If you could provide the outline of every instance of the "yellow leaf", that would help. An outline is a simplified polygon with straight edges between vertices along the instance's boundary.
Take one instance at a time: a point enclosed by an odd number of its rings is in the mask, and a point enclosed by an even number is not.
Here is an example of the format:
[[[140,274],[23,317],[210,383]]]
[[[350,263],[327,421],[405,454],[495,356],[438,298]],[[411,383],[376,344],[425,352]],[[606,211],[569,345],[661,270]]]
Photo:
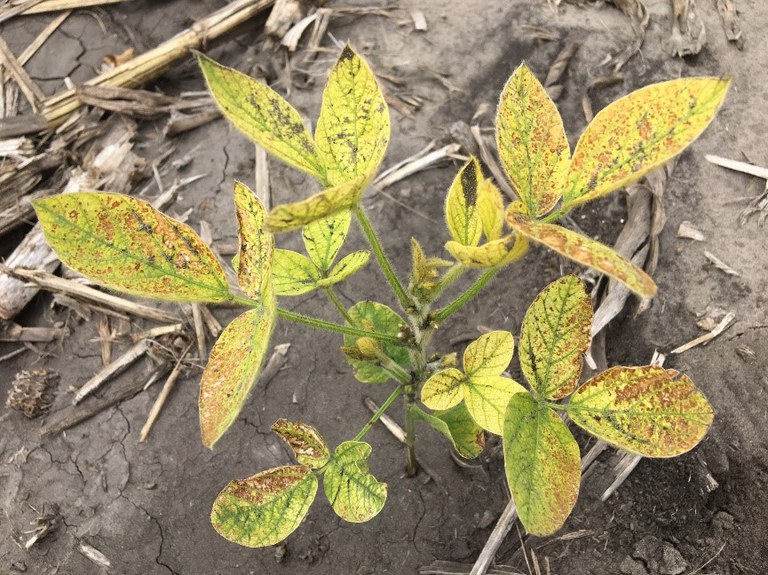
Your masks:
[[[317,288],[320,277],[319,271],[311,260],[302,254],[289,250],[279,249],[274,250],[272,277],[275,295],[292,296],[305,294]]]
[[[448,192],[445,205],[445,216],[447,225],[453,239],[460,244],[466,246],[475,246],[480,242],[482,231],[482,225],[477,211],[478,189],[483,178],[479,162],[473,156],[462,168],[455,178]]]
[[[437,372],[430,377],[425,383],[421,391],[421,400],[424,405],[433,410],[446,410],[455,406],[460,403],[464,396],[463,387],[464,376],[461,371],[455,368],[449,368]]]
[[[514,354],[514,339],[511,333],[499,330],[484,334],[467,346],[463,356],[463,363],[465,372],[469,378],[498,376],[507,368]]]
[[[323,474],[325,493],[335,512],[346,521],[357,523],[368,521],[379,513],[386,501],[387,493],[387,484],[377,480],[370,471],[367,460],[371,452],[371,446],[365,442],[347,441],[337,447]]]
[[[314,427],[302,422],[292,422],[281,417],[272,425],[271,429],[283,438],[291,448],[298,462],[313,469],[318,469],[327,463],[330,457],[330,451],[324,439]]]
[[[370,258],[370,252],[363,250],[359,250],[351,253],[341,259],[338,263],[331,271],[326,278],[319,280],[318,285],[324,287],[334,285],[344,280],[358,272],[367,265]]]
[[[267,231],[265,225],[266,211],[263,205],[254,193],[242,182],[235,181],[234,195],[236,210],[239,226],[239,250],[236,270],[238,274],[238,282],[246,295],[252,298],[260,297],[264,292],[268,292],[271,284],[271,272],[274,243],[273,235]]]
[[[411,412],[414,417],[422,420],[450,440],[459,455],[468,459],[474,459],[481,454],[485,446],[485,435],[483,429],[477,425],[469,413],[465,405],[460,403],[452,409],[444,411],[439,411],[429,414],[415,406],[411,406]]]
[[[343,210],[333,215],[313,222],[304,227],[302,234],[305,247],[310,257],[320,271],[325,274],[330,270],[347,236],[352,216],[348,210]]]
[[[454,241],[446,241],[445,248],[453,257],[467,268],[478,269],[502,267],[509,264],[523,256],[529,247],[525,238],[512,234],[500,239],[491,241],[479,246],[466,246]]]
[[[498,240],[501,236],[503,231],[504,217],[504,201],[501,192],[495,184],[489,179],[484,179],[480,184],[478,189],[477,212],[481,221],[484,234],[489,241]]]
[[[498,375],[494,376],[470,376],[464,384],[465,390],[465,402],[469,412],[476,423],[484,429],[497,435],[502,435],[506,408],[512,396],[518,393],[527,393],[526,389],[515,381],[507,377]]]

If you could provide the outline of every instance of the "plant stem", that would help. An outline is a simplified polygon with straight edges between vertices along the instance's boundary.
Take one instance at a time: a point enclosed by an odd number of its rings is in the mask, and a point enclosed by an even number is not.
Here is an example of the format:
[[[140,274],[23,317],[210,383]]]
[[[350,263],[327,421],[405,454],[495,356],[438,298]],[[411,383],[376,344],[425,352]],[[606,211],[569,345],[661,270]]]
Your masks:
[[[462,263],[456,263],[444,274],[433,294],[433,300],[437,298],[446,289],[460,277],[467,269]]]
[[[352,441],[361,441],[370,430],[372,427],[386,411],[395,400],[404,392],[404,385],[399,385],[392,393],[360,431]]]
[[[358,337],[369,337],[397,345],[406,346],[407,344],[399,339],[395,336],[365,330],[349,326],[334,323],[301,314],[277,307],[277,315],[294,322],[316,328]]]
[[[481,276],[463,293],[455,300],[437,312],[434,317],[434,322],[440,323],[457,311],[473,299],[498,272],[499,268],[492,268],[487,271]]]
[[[411,301],[396,274],[388,258],[385,253],[378,237],[367,215],[361,205],[358,204],[353,207],[353,211],[360,225],[385,276],[398,299],[403,310],[407,310],[412,307]]]
[[[411,408],[415,403],[414,392],[408,392],[405,398],[405,420],[406,442],[407,453],[406,456],[406,472],[408,477],[415,477],[418,468],[415,451],[415,420]]]
[[[253,308],[262,305],[258,300],[255,300],[230,293],[230,297],[229,300],[233,303],[241,305],[245,307]]]
[[[331,286],[329,286],[324,288],[328,298],[333,304],[337,309],[345,320],[352,326],[356,324],[352,319],[345,308],[335,292]]]

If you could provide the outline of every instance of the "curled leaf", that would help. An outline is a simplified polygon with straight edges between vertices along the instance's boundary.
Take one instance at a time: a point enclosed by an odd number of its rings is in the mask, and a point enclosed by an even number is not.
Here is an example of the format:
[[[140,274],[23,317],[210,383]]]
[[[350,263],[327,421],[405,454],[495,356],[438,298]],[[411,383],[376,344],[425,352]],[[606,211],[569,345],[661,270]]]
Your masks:
[[[479,243],[482,233],[482,224],[478,213],[478,190],[483,178],[481,168],[476,158],[472,157],[461,169],[450,186],[445,205],[445,215],[447,226],[454,240],[464,246],[475,246]]]
[[[286,441],[294,453],[298,462],[313,469],[318,469],[327,463],[330,457],[330,451],[325,441],[315,428],[305,423],[299,422],[291,422],[285,419],[281,418],[272,425],[272,429]]]
[[[369,470],[367,459],[371,452],[371,446],[365,442],[347,441],[337,447],[324,472],[324,487],[326,495],[334,510],[339,516],[349,522],[358,523],[368,521],[377,515],[382,509],[387,497],[387,485],[376,480]]]
[[[246,295],[253,298],[257,298],[269,291],[271,284],[271,278],[272,256],[274,248],[274,238],[265,228],[266,209],[254,193],[242,182],[236,181],[234,192],[235,203],[238,220],[239,251],[237,255],[236,268],[238,275],[238,283]]]
[[[485,435],[483,429],[475,423],[464,404],[460,404],[446,411],[439,411],[429,414],[416,407],[412,407],[412,413],[416,418],[424,421],[437,431],[450,440],[459,455],[468,459],[473,459],[481,454],[485,446]]]
[[[502,267],[509,264],[523,256],[528,248],[528,244],[524,237],[513,234],[491,241],[479,246],[466,246],[454,241],[448,241],[445,245],[446,250],[458,261],[466,267],[473,269],[484,269]]]
[[[481,221],[483,232],[488,240],[492,241],[500,239],[502,235],[504,222],[504,201],[501,192],[495,184],[489,179],[484,179],[479,185],[478,189],[477,212]]]

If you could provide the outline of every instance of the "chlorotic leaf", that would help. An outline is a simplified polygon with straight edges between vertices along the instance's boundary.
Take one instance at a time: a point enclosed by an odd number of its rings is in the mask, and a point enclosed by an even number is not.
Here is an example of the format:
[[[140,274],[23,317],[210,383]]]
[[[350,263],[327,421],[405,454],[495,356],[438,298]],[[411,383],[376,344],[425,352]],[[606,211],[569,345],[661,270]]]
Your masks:
[[[701,441],[706,434],[713,420],[713,411],[705,396],[688,377],[674,370],[653,366],[637,367],[614,367],[589,380],[574,393],[567,407],[569,415],[577,425],[615,446],[648,457],[674,457],[691,449]]]
[[[564,201],[565,207],[570,208],[602,196],[635,181],[681,152],[703,132],[715,116],[728,90],[730,79],[701,77],[679,79],[651,85],[640,89],[612,103],[598,113],[580,138],[575,149],[565,188]]]
[[[430,377],[424,384],[421,391],[421,400],[424,405],[433,410],[446,410],[454,407],[461,402],[464,397],[464,374],[459,370],[455,368],[448,368],[437,372]]]
[[[363,176],[367,182],[372,178],[384,156],[390,136],[390,122],[388,109],[382,92],[368,64],[347,45],[342,51],[338,60],[331,72],[323,94],[321,109],[315,133],[315,143],[326,173],[328,185],[337,185],[351,180],[358,176]]]
[[[294,296],[307,293],[317,288],[320,274],[315,265],[311,260],[302,254],[292,251],[278,248],[274,250],[272,270],[272,277],[275,295]]]
[[[334,510],[342,519],[355,523],[365,522],[376,516],[382,509],[387,497],[387,484],[378,481],[370,472],[367,462],[372,447],[365,442],[347,441],[337,447],[324,473],[324,487],[326,495]]]
[[[414,406],[411,411],[415,417],[424,421],[434,429],[450,440],[454,448],[460,456],[469,459],[474,459],[481,454],[485,446],[485,435],[483,429],[475,423],[464,404],[461,403],[451,409],[444,411],[439,411],[429,414]]]
[[[196,302],[219,302],[229,299],[228,281],[221,266],[213,252],[190,227],[162,214],[145,201],[124,195],[92,192],[85,192],[53,196],[32,202],[49,245],[63,262],[77,271],[109,288],[131,294],[162,300]]]
[[[315,498],[318,487],[318,479],[307,466],[285,466],[268,470],[247,478],[230,482],[219,494],[214,502],[211,515],[211,523],[218,533],[228,540],[243,546],[254,548],[274,545],[282,541],[298,527],[305,516]]]
[[[314,469],[320,468],[327,463],[330,457],[330,451],[325,441],[315,428],[305,423],[299,422],[291,422],[285,419],[281,418],[272,425],[272,430],[278,434],[288,443],[295,455],[298,463]]]
[[[450,262],[434,257],[426,257],[421,246],[415,238],[411,238],[412,268],[408,286],[408,292],[420,302],[427,303],[433,300],[440,287],[439,281],[440,273],[439,269],[444,267],[451,266]]]
[[[313,195],[306,199],[298,202],[276,206],[269,214],[267,218],[267,228],[274,232],[285,232],[295,230],[354,206],[363,194],[367,180],[363,175]]]
[[[522,323],[519,350],[521,370],[533,389],[541,396],[547,399],[560,399],[572,393],[578,385],[583,365],[583,356],[589,350],[593,314],[591,301],[585,290],[583,282],[570,274],[561,278],[550,284],[538,295],[527,311]]]
[[[321,279],[318,283],[322,287],[333,285],[342,281],[362,270],[368,264],[370,257],[370,252],[363,250],[353,252],[341,259],[336,266],[332,269],[327,278]]]
[[[235,70],[217,63],[202,54],[198,54],[198,62],[214,100],[228,120],[248,138],[285,162],[323,181],[325,180],[325,173],[311,136],[298,112],[276,92],[265,84]]]
[[[578,445],[565,424],[556,413],[546,406],[539,404],[529,393],[519,393],[512,396],[507,408],[503,436],[503,441],[506,477],[520,520],[530,534],[542,536],[553,534],[562,526],[576,503],[580,484],[580,455]]]
[[[254,193],[243,183],[235,181],[234,197],[239,226],[239,251],[237,255],[236,270],[238,274],[238,282],[246,295],[253,298],[260,297],[270,290],[272,258],[274,247],[274,238],[265,228],[266,209]]]
[[[351,214],[347,209],[309,224],[302,230],[303,241],[310,258],[320,271],[325,274],[330,270],[347,236],[351,220]]]
[[[464,246],[475,246],[479,243],[482,233],[482,224],[478,212],[478,189],[483,179],[481,168],[476,158],[472,157],[461,169],[450,187],[446,198],[445,209],[445,215],[447,226],[451,235],[455,241]]]
[[[553,208],[561,197],[570,162],[570,150],[564,129],[562,119],[554,103],[544,88],[525,64],[520,64],[503,89],[498,109],[496,137],[501,161],[525,207],[526,213],[534,218],[543,216]]]
[[[463,355],[464,370],[469,378],[476,377],[498,376],[507,368],[514,354],[514,338],[510,332],[498,330],[484,334],[467,346]]]
[[[397,336],[400,330],[400,326],[405,324],[404,320],[390,308],[380,303],[368,301],[363,301],[357,303],[348,310],[348,314],[354,322],[354,326],[379,333]],[[355,379],[363,383],[383,383],[391,379],[391,375],[381,367],[369,361],[347,357],[348,361],[354,370]],[[410,356],[407,348],[382,341],[381,346],[385,354],[406,370],[410,370]],[[344,335],[344,346],[355,348],[358,336]]]
[[[592,239],[557,225],[535,222],[524,215],[508,209],[507,221],[514,230],[532,240],[545,246],[570,259],[607,275],[625,285],[640,297],[647,298],[656,295],[657,288],[651,277],[631,262],[610,248]]]
[[[507,404],[513,395],[524,392],[528,393],[524,387],[515,381],[507,377],[496,375],[498,376],[470,377],[465,383],[465,402],[469,412],[476,423],[484,429],[497,435],[502,435]]]
[[[484,179],[480,184],[478,188],[477,212],[482,224],[482,228],[486,238],[490,241],[498,240],[502,236],[504,220],[504,201],[501,192],[495,184],[489,179]]]
[[[211,448],[235,420],[242,408],[262,366],[274,324],[275,308],[266,306],[247,310],[230,323],[220,335],[212,350],[201,380],[199,398],[200,425],[203,444]]]
[[[523,256],[528,248],[528,244],[524,237],[513,234],[499,239],[490,241],[480,246],[465,246],[455,241],[448,241],[445,245],[446,250],[458,261],[466,267],[473,269],[485,269],[501,267],[509,264]]]

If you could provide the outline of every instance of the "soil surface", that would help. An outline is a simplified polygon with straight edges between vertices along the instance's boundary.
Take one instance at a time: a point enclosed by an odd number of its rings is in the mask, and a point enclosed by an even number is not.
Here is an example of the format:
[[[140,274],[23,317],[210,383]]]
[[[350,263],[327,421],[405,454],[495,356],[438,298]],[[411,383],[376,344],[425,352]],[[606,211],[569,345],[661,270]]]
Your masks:
[[[211,452],[200,444],[196,401],[199,371],[183,375],[147,441],[139,443],[139,432],[160,388],[159,384],[56,437],[40,439],[41,421],[3,408],[0,417],[0,573],[161,575],[166,574],[412,574],[438,560],[465,563],[467,573],[507,501],[499,445],[491,441],[481,460],[465,468],[454,463],[442,438],[421,427],[419,455],[439,480],[404,479],[404,449],[379,425],[366,438],[373,446],[371,470],[390,486],[386,507],[372,522],[358,525],[340,521],[320,496],[305,521],[283,546],[258,550],[241,548],[219,537],[209,523],[210,504],[226,482],[290,461],[289,453],[269,427],[279,416],[316,425],[332,446],[352,437],[370,417],[362,397],[384,400],[387,386],[361,386],[351,376],[336,339],[280,321],[272,343],[291,343],[286,366],[267,386],[257,388],[236,423]],[[705,392],[717,412],[711,432],[698,448],[680,458],[642,461],[615,495],[601,502],[616,455],[611,449],[600,457],[599,469],[585,481],[572,517],[554,537],[521,539],[515,529],[497,554],[497,562],[528,574],[534,553],[543,573],[573,575],[765,574],[768,568],[768,323],[766,234],[755,216],[740,227],[738,214],[766,183],[713,165],[703,158],[707,152],[768,167],[768,44],[768,8],[759,0],[735,0],[745,40],[742,51],[727,40],[714,2],[698,2],[708,41],[699,55],[682,59],[670,56],[671,1],[645,0],[651,18],[643,47],[622,69],[622,81],[591,93],[594,110],[647,83],[681,76],[728,75],[734,79],[726,104],[710,128],[681,158],[664,195],[667,216],[656,279],[660,292],[648,310],[635,317],[636,301],[608,328],[608,364],[646,364],[656,348],[665,353],[703,333],[696,324],[701,315],[734,312],[735,324],[709,344],[668,358],[665,365],[686,372]],[[405,0],[388,12],[335,14],[318,57],[287,73],[282,51],[264,48],[263,20],[255,20],[244,33],[207,51],[217,59],[248,73],[265,75],[308,119],[317,117],[322,86],[338,50],[331,39],[351,42],[381,74],[403,80],[382,83],[392,94],[421,103],[409,116],[392,108],[392,138],[384,167],[391,166],[434,141],[450,143],[449,126],[486,109],[483,125],[490,128],[496,99],[506,79],[523,59],[541,79],[566,41],[578,46],[565,75],[559,105],[573,144],[586,123],[581,102],[589,82],[612,71],[605,58],[621,53],[635,38],[628,18],[613,5],[519,0]],[[92,77],[105,55],[151,48],[224,3],[219,1],[135,1],[93,12],[75,12],[25,68],[47,94],[62,89],[65,76],[78,83]],[[210,222],[216,247],[236,240],[232,192],[233,179],[253,180],[254,147],[221,119],[175,139],[174,158],[194,157],[178,175],[207,174],[184,191],[169,213],[190,212],[189,223]],[[446,236],[442,222],[443,196],[459,165],[457,161],[407,178],[382,194],[371,191],[366,203],[398,270],[404,274],[410,266],[409,238],[415,235],[430,254],[441,254]],[[71,392],[102,368],[97,318],[83,323],[42,294],[17,322],[33,327],[65,322],[72,334],[63,341],[16,357],[1,364],[0,397],[5,397],[17,371],[44,368],[61,374],[53,411],[69,409]],[[447,351],[450,339],[479,325],[518,332],[524,311],[537,292],[561,273],[582,271],[545,250],[533,248],[522,262],[500,274],[485,294],[447,322],[434,345]],[[583,230],[607,243],[613,243],[626,217],[623,193],[574,214]],[[272,199],[277,203],[303,197],[312,182],[271,159]],[[340,291],[347,302],[371,298],[395,305],[376,271],[355,275]],[[2,36],[18,55],[52,18],[38,15],[3,23]],[[170,95],[203,88],[191,58],[155,85]],[[61,522],[28,551],[15,544],[12,534],[31,530],[30,521],[57,510]],[[287,307],[333,320],[334,314],[320,297],[307,296],[284,301]],[[140,364],[108,385],[105,392],[144,377],[148,365]],[[675,237],[683,220],[691,221],[705,236],[703,243]],[[393,8],[393,2],[348,0],[327,3],[332,10],[348,6]],[[100,567],[77,550],[82,542],[102,552],[112,567]],[[140,136],[148,157],[163,137],[149,125]],[[707,250],[739,272],[729,276],[704,258]],[[415,32],[410,12],[423,11],[429,30]],[[557,38],[547,42],[531,37],[531,27],[546,28]],[[219,321],[230,321],[237,311],[214,309]],[[362,237],[355,231],[348,247],[362,248]],[[0,357],[19,346],[0,343]],[[136,320],[133,331],[153,326]]]

